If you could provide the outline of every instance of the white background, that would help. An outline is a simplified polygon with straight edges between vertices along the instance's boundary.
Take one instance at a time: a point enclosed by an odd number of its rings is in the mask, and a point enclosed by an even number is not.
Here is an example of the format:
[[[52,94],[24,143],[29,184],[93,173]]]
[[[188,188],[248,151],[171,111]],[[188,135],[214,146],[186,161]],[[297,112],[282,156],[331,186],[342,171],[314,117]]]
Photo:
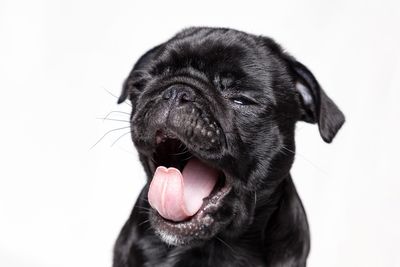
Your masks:
[[[400,102],[400,13],[398,1],[215,1],[44,1],[11,1],[0,0],[0,267],[50,267],[110,266],[114,240],[127,217],[144,182],[144,175],[127,134],[112,147],[112,143],[128,129],[112,132],[91,150],[90,147],[107,131],[128,125],[122,122],[96,120],[113,110],[129,112],[129,105],[115,105],[116,99],[105,90],[118,95],[123,80],[138,57],[151,47],[167,39],[182,28],[193,25],[224,26],[273,37],[302,62],[311,69],[326,91],[346,114],[347,122],[332,144],[327,146],[320,138],[316,126],[300,123],[297,128],[298,155],[293,170],[294,179],[307,211],[311,229],[312,243],[309,266],[400,266],[400,177],[399,172]],[[115,113],[110,117],[125,120],[129,117]]]

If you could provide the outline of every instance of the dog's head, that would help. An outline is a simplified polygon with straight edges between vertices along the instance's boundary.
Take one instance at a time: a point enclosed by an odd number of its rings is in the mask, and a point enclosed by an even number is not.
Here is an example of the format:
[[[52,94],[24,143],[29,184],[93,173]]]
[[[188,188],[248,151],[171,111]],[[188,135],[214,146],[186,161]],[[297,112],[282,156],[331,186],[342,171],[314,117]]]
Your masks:
[[[204,28],[191,28],[181,32],[171,39],[149,51],[139,59],[124,84],[119,103],[129,99],[132,104],[131,126],[132,138],[148,176],[148,199],[153,208],[149,214],[151,225],[164,242],[174,245],[189,244],[209,239],[218,234],[232,236],[242,233],[253,222],[257,192],[266,195],[274,190],[288,174],[294,158],[294,133],[295,123],[300,120],[318,124],[320,133],[324,141],[330,143],[344,122],[343,114],[321,88],[311,72],[303,65],[287,54],[271,39],[228,29]]]

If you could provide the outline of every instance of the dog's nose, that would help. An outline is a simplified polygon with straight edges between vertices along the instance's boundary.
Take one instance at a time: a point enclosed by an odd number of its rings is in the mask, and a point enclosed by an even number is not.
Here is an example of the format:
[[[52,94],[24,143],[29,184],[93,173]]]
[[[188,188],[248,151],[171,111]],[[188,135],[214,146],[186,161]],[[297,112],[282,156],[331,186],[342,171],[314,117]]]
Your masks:
[[[181,104],[187,102],[193,102],[195,99],[194,93],[191,89],[184,86],[177,86],[175,85],[168,88],[163,92],[162,97],[164,100],[168,100],[170,102],[174,102],[178,104]]]

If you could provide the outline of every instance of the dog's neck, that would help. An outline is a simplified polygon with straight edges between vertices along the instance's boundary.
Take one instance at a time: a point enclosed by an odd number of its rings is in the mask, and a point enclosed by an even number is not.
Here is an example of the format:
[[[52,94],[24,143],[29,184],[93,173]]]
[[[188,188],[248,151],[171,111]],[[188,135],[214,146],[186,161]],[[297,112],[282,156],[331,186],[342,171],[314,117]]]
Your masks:
[[[254,220],[243,234],[235,238],[231,239],[227,237],[220,239],[216,238],[217,242],[224,243],[224,251],[228,254],[230,253],[233,258],[237,258],[239,262],[248,261],[242,266],[285,266],[295,259],[299,262],[305,261],[309,251],[309,232],[308,225],[305,213],[290,174],[288,174],[285,178],[272,189],[271,188],[258,192],[255,199],[255,207]],[[224,265],[211,265],[209,266],[225,266]],[[257,221],[260,217],[263,221]],[[236,253],[240,250],[240,254]]]

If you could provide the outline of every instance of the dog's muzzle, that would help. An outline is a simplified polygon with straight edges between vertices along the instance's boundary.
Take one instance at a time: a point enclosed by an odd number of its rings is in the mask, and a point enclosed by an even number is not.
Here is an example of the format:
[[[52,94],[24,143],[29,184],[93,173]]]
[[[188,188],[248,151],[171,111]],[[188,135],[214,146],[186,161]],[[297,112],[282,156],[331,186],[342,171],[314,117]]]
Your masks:
[[[153,133],[150,147],[154,148],[152,154],[148,157],[150,169],[153,174],[148,191],[148,200],[153,210],[152,223],[158,233],[162,236],[180,236],[180,242],[186,242],[185,240],[195,234],[201,239],[212,234],[208,228],[213,224],[213,215],[218,209],[224,196],[230,191],[231,185],[224,172],[218,165],[218,160],[221,156],[225,139],[221,126],[201,97],[194,89],[186,85],[175,84],[164,90],[154,106],[153,120],[158,122],[147,121],[147,131]],[[184,231],[190,227],[191,231]],[[164,118],[161,122],[158,118]]]

